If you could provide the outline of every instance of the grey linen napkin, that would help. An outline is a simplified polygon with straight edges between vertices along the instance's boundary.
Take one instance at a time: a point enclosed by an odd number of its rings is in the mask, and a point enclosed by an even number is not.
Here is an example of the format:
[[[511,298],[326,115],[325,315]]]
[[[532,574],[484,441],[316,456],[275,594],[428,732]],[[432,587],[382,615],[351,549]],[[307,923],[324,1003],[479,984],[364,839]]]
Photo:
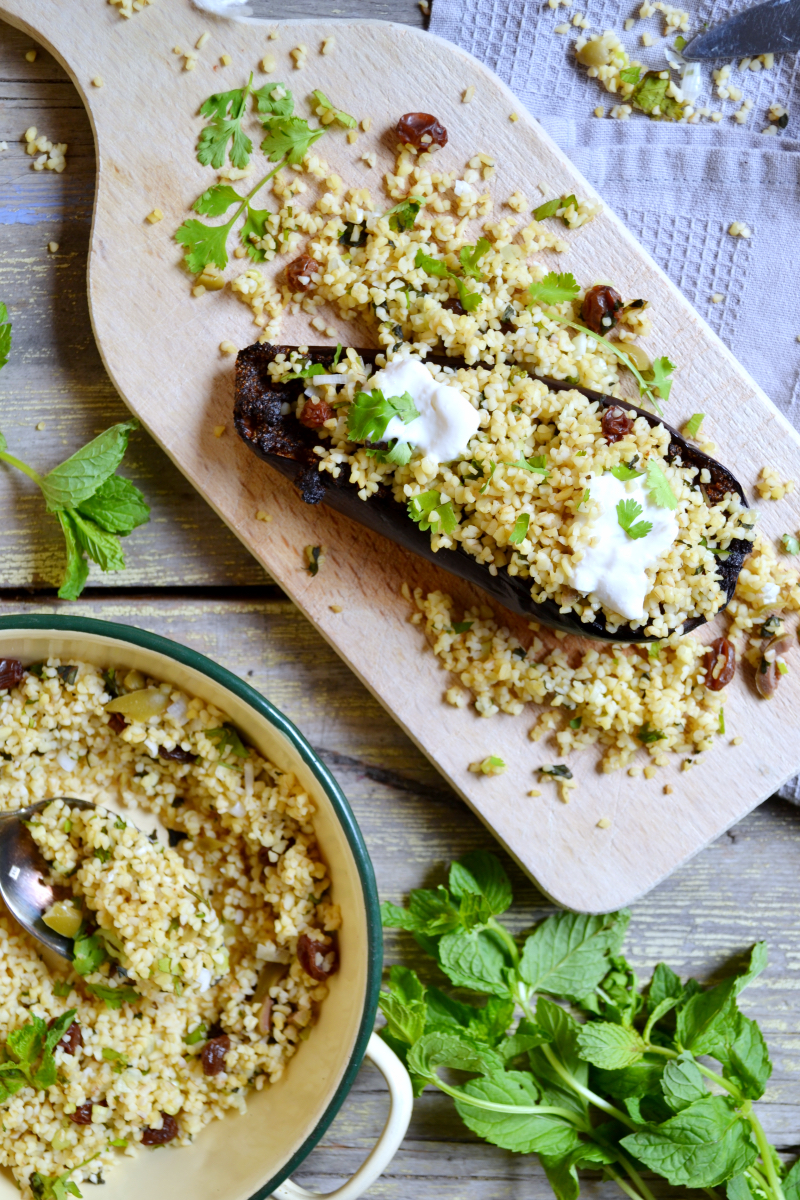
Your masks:
[[[636,111],[627,122],[592,115],[598,104],[608,113],[617,100],[575,62],[575,38],[614,30],[632,57],[654,69],[665,69],[664,48],[675,43],[675,32],[663,39],[664,15],[659,11],[624,31],[625,18],[636,17],[642,0],[592,0],[552,10],[540,0],[434,0],[429,29],[473,54],[501,77],[601,194],[782,411],[800,428],[800,167],[800,55],[778,58],[772,70],[740,71],[737,61],[730,79],[754,103],[747,125],[736,124],[732,115],[742,103],[717,98],[709,64],[702,67],[704,87],[697,104],[724,113],[722,122],[681,125],[653,121]],[[686,38],[747,5],[715,0],[685,4],[692,17]],[[761,134],[769,123],[766,111],[774,101],[789,111],[789,126],[776,137]],[[591,21],[587,31],[572,27],[568,35],[555,34],[554,27],[569,22],[578,10]],[[779,794],[800,804],[800,776],[785,785]],[[728,235],[731,221],[744,221],[753,233],[749,240]],[[640,45],[642,32],[651,33],[655,44],[649,49]],[[722,303],[712,303],[711,294],[723,294]]]

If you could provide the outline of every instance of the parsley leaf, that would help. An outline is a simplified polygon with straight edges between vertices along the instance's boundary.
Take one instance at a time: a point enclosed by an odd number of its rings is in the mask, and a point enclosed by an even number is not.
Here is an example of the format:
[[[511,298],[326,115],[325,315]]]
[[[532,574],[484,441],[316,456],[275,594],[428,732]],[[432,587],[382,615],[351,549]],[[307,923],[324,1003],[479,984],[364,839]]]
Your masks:
[[[264,248],[255,244],[254,238],[262,242],[267,234],[267,223],[272,214],[269,210],[258,210],[253,208],[248,204],[246,210],[246,219],[240,230],[240,239],[250,259],[255,262],[263,262],[266,258],[266,252]]]
[[[285,85],[277,83],[267,83],[261,88],[253,91],[253,96],[256,102],[257,111],[264,125],[269,125],[272,116],[284,117],[292,115],[294,110],[293,94]]]
[[[313,90],[312,96],[317,108],[321,108],[326,112],[332,114],[334,120],[339,124],[349,129],[357,128],[357,120],[352,116],[335,107],[322,91],[318,90]],[[318,111],[317,116],[323,116]]]
[[[705,414],[701,413],[694,413],[685,424],[683,428],[683,433],[690,438],[695,438],[697,435],[704,419]]]
[[[420,530],[424,532],[433,528],[435,532],[450,534],[458,527],[458,520],[453,509],[452,502],[437,491],[429,491],[411,499],[408,504],[408,513],[412,520],[418,523]]]
[[[413,227],[417,216],[425,201],[422,197],[410,196],[382,214],[382,218],[388,218],[390,228],[396,231],[407,231]]]
[[[423,249],[419,246],[415,259],[415,267],[421,269],[430,276],[454,280],[458,293],[460,303],[466,313],[472,313],[479,305],[483,297],[481,293],[469,291],[463,279],[458,276],[448,268],[444,262],[425,253]]]
[[[29,1184],[34,1200],[67,1200],[67,1196],[74,1196],[82,1199],[82,1194],[75,1183],[69,1178],[76,1170],[86,1165],[99,1155],[99,1151],[88,1159],[58,1176],[46,1176],[38,1172],[33,1172],[30,1177]]]
[[[616,507],[619,526],[634,540],[645,537],[653,528],[652,523],[644,522],[632,523],[644,512],[641,506],[633,498],[619,502]]]
[[[653,503],[660,507],[670,510],[677,509],[678,501],[664,471],[654,459],[649,459],[647,465],[647,471],[646,488]]]
[[[463,274],[481,282],[483,277],[478,267],[478,261],[490,250],[490,242],[485,238],[481,237],[474,246],[465,246],[460,249],[459,256]]]
[[[642,476],[645,472],[638,472],[632,469],[628,464],[621,464],[610,469],[610,473],[616,478],[621,481],[626,482]]]
[[[652,377],[651,386],[661,397],[666,403],[669,399],[672,383],[671,375],[676,368],[665,355],[654,360],[652,366]]]
[[[527,461],[521,453],[518,460],[508,465],[534,473],[539,474],[546,478],[548,477],[550,472],[547,466],[547,458],[545,454],[535,456]]]
[[[386,429],[393,417],[398,416],[405,424],[409,424],[420,415],[414,404],[412,397],[406,392],[399,396],[387,397],[377,388],[369,392],[358,392],[348,414],[348,436],[357,441],[368,441],[379,442],[383,439]]]
[[[226,723],[223,726],[205,731],[205,736],[211,741],[216,743],[219,755],[219,761],[228,767],[232,765],[223,761],[229,754],[237,758],[248,758],[250,753],[243,743],[236,729],[231,725]]]
[[[641,67],[637,64],[628,66],[620,71],[619,76],[621,81],[630,85],[634,85],[639,82],[641,75]]]
[[[192,205],[193,210],[201,215],[220,216],[229,209],[232,204],[241,202],[242,197],[229,183],[217,183],[206,190]]]
[[[79,933],[73,943],[73,956],[72,965],[77,974],[84,976],[95,972],[108,958],[105,946],[98,934],[87,935]]]
[[[786,533],[782,535],[781,542],[783,549],[787,554],[796,555],[800,552],[800,541],[796,535]]]
[[[228,259],[226,244],[234,220],[222,226],[209,226],[195,219],[187,219],[179,228],[174,235],[177,242],[185,247],[185,260],[189,271],[193,274],[200,274],[207,265],[212,264],[221,270],[227,265]]]
[[[294,370],[285,375],[281,378],[281,382],[284,383],[297,379],[309,380],[318,375],[325,374],[327,369],[320,363],[311,363],[310,360],[301,366],[296,366]]]
[[[531,516],[527,513],[522,513],[517,516],[512,532],[509,536],[509,543],[515,545],[520,544],[527,536]]]
[[[630,97],[630,102],[653,119],[664,120],[679,120],[683,114],[683,106],[676,100],[667,94],[670,82],[669,78],[661,78],[661,71],[648,71],[636,85]]]
[[[253,143],[242,130],[241,125],[252,84],[252,72],[248,84],[243,88],[213,95],[204,102],[200,109],[200,115],[211,118],[210,123],[202,130],[197,148],[197,158],[200,163],[218,170],[223,167],[227,150],[232,165],[241,170],[248,165]]]
[[[559,274],[555,272],[549,272],[542,280],[531,284],[529,288],[530,302],[546,305],[552,305],[576,299],[580,289],[572,273]]]
[[[295,117],[275,117],[270,122],[268,134],[262,142],[261,149],[271,162],[275,162],[284,159],[291,165],[300,164],[312,145],[325,133],[324,128],[312,129],[305,120]]]

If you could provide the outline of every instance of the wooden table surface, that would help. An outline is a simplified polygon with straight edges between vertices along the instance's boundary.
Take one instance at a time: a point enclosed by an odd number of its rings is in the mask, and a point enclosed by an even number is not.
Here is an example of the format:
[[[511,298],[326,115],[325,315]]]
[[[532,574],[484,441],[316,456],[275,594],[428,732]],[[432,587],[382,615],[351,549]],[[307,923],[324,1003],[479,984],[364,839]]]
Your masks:
[[[152,503],[152,522],[127,540],[128,568],[122,576],[93,573],[83,599],[69,607],[55,598],[62,553],[60,535],[32,485],[16,472],[0,471],[0,612],[69,611],[142,626],[195,647],[247,678],[295,721],[338,777],[355,810],[371,852],[382,898],[399,901],[411,887],[442,881],[445,863],[470,849],[492,846],[489,835],[379,706],[144,433],[136,434],[124,468]],[[86,302],[85,272],[94,182],[94,155],[88,119],[66,74],[42,51],[31,65],[24,56],[30,41],[0,23],[0,137],[10,148],[0,155],[0,298],[8,304],[14,324],[13,358],[0,374],[0,425],[11,447],[39,469],[51,467],[104,427],[127,414],[105,373],[94,342]],[[775,1071],[760,1110],[768,1135],[787,1154],[800,1152],[800,929],[796,918],[800,865],[799,813],[789,805],[773,799],[636,905],[627,944],[629,956],[643,975],[663,958],[681,973],[713,980],[743,948],[764,937],[770,945],[770,968],[745,996],[744,1008],[761,1022],[772,1050]],[[461,1125],[449,1100],[430,1090],[418,1101],[407,1140],[389,1170],[368,1196],[406,1200],[546,1200],[550,1187],[535,1162],[480,1143]],[[326,1193],[356,1168],[374,1141],[387,1111],[384,1087],[373,1068],[364,1067],[344,1108],[295,1179]],[[319,0],[292,0],[292,16],[367,17],[421,25],[424,17],[412,0],[340,0],[333,10]],[[69,145],[67,171],[34,173],[19,141],[29,125]],[[547,901],[509,864],[519,901],[511,914],[518,930],[550,911]],[[387,962],[402,961],[427,973],[427,965],[409,938],[387,936]],[[617,1188],[587,1177],[585,1196],[619,1196]],[[283,5],[258,5],[257,14],[279,19]]]

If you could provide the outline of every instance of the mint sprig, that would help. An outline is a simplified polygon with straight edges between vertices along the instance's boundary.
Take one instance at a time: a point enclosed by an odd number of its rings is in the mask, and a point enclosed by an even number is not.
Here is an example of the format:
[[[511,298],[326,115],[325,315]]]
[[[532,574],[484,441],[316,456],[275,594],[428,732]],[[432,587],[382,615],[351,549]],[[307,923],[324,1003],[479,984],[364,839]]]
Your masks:
[[[640,1172],[641,1163],[677,1187],[711,1189],[726,1185],[729,1200],[799,1200],[800,1164],[786,1175],[751,1105],[761,1096],[772,1069],[766,1044],[756,1023],[738,1010],[737,997],[766,966],[766,946],[758,942],[744,971],[707,990],[692,979],[684,983],[662,962],[644,990],[621,952],[629,915],[625,912],[597,916],[558,912],[520,940],[498,919],[512,901],[510,882],[494,855],[476,851],[451,866],[447,886],[411,892],[408,906],[382,905],[383,926],[408,930],[454,986],[487,996],[483,1005],[423,984],[414,971],[394,966],[379,1003],[387,1021],[380,1034],[407,1064],[416,1096],[430,1085],[452,1097],[464,1123],[484,1140],[518,1153],[537,1153],[558,1200],[578,1200],[580,1168],[598,1168],[632,1200],[654,1200]],[[457,1070],[470,1077],[459,1084],[442,1071]]]

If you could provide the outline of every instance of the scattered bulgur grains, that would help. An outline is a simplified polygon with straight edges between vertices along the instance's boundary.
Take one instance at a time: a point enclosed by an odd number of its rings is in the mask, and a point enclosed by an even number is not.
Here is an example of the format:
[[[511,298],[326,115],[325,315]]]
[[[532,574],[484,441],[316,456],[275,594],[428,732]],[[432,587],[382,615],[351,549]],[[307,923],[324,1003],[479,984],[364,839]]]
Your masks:
[[[721,293],[713,293],[710,298],[712,303],[717,304],[721,303],[725,299],[725,295]]]
[[[738,221],[733,221],[728,229],[729,235],[736,237],[741,237],[746,239],[752,236],[751,230],[749,228],[746,224]]]
[[[320,53],[324,56],[330,55],[336,47],[336,39],[332,35],[323,40],[320,49]]]
[[[377,161],[377,155],[373,152],[364,152],[361,156],[361,160],[366,164],[368,168],[375,168]]]
[[[26,153],[35,158],[32,167],[35,171],[48,170],[53,170],[57,173],[62,173],[66,165],[66,152],[68,148],[66,143],[53,144],[45,135],[40,135],[36,127],[32,126],[25,131],[24,140],[26,144]]]
[[[606,817],[602,817],[597,822],[597,827],[604,830],[610,828],[612,823],[610,819]]]
[[[597,106],[594,110],[594,115],[599,118],[603,118],[605,115],[605,110],[604,106]]]
[[[99,75],[92,78],[91,83],[93,87],[98,88],[102,88],[104,85],[104,80]]]
[[[756,485],[756,489],[759,495],[764,499],[780,500],[793,491],[796,483],[792,480],[781,482],[779,474],[773,467],[763,467],[760,477]]]
[[[732,739],[730,744],[733,746],[738,746],[742,744],[744,740],[741,736],[737,736]]]
[[[356,129],[349,129],[346,136],[348,144],[354,144],[359,136],[359,131]]]
[[[336,614],[340,614],[343,610],[343,606],[336,604],[331,604],[329,607],[332,612]]]
[[[530,206],[529,200],[520,190],[516,190],[509,198],[506,202],[507,206],[519,213],[529,210]]]
[[[554,27],[554,33],[561,35],[568,34],[571,30],[570,23],[563,23]]]
[[[41,421],[37,423],[36,428],[37,431],[42,431],[46,428],[45,421]]]
[[[263,510],[258,510],[256,513],[256,520],[266,523],[271,523],[274,517],[269,513]]]
[[[225,434],[226,430],[226,425],[218,425],[213,428],[213,434],[215,438],[219,439]]]
[[[36,60],[37,56],[37,49],[29,49],[25,54],[25,58],[27,62],[32,63]]]
[[[298,70],[303,68],[307,59],[308,51],[306,44],[300,44],[290,51],[290,56],[292,57],[294,64],[294,68]]]
[[[202,49],[210,39],[210,32],[204,31],[198,38],[195,44],[195,48],[198,50]]]
[[[674,794],[674,788],[671,784],[666,784],[663,789],[663,793],[666,795]]]
[[[513,112],[509,114],[509,121],[513,123],[517,122],[519,119],[517,112]]]
[[[262,71],[267,74],[272,74],[275,70],[277,65],[277,61],[274,55],[270,53],[266,53],[262,58],[260,62],[260,66]]]
[[[228,340],[226,340],[220,343],[219,349],[222,354],[229,355],[238,354],[238,349],[235,344]]]
[[[362,131],[367,132],[371,129],[372,120],[370,117],[366,117],[361,120],[361,127]]]
[[[470,772],[487,776],[496,776],[502,774],[507,770],[507,766],[501,758],[494,756],[489,756],[478,762],[470,763],[469,768]]]
[[[220,56],[220,64],[222,67],[226,67],[230,66],[232,62],[232,57],[228,54],[224,54]]]
[[[475,89],[474,85],[470,85],[462,92],[462,103],[467,104],[471,103],[475,95]]]
[[[50,241],[48,244],[48,249],[50,253],[56,253],[59,249],[59,243],[55,241]]]
[[[145,218],[149,223],[154,224],[159,222],[163,219],[164,213],[158,208],[154,208]]]
[[[278,33],[276,29],[272,29],[268,35],[268,40],[278,40]]]
[[[540,797],[542,794],[541,790],[537,789],[532,789],[527,792],[528,796],[532,798]]]
[[[631,31],[635,24],[635,18],[627,18],[624,23],[624,27],[625,31]]]
[[[120,16],[124,18],[130,18],[134,13],[142,10],[153,2],[153,0],[108,0],[108,3],[118,7]]]
[[[189,72],[195,70],[197,63],[197,59],[195,55],[191,53],[186,53],[184,60],[184,71]]]

